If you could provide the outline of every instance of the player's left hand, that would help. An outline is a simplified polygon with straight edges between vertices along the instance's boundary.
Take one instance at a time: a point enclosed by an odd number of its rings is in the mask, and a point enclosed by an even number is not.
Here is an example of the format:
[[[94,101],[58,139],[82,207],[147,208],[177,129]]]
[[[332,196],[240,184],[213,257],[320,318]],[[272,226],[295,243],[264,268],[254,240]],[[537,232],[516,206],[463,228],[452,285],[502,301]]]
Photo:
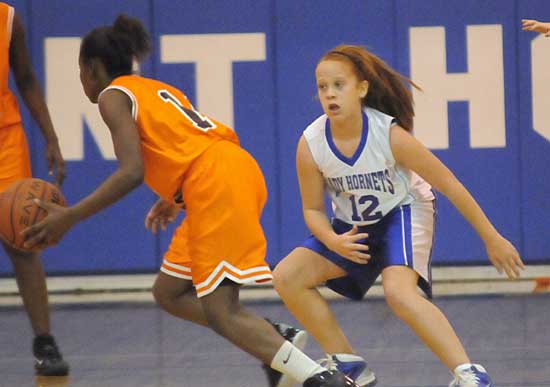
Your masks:
[[[41,221],[27,228],[21,232],[25,240],[24,248],[29,249],[41,249],[55,245],[60,241],[68,230],[73,226],[75,222],[68,207],[60,206],[56,204],[35,199],[35,202],[42,208],[47,211],[48,215]]]
[[[531,31],[537,32],[543,34],[547,37],[550,37],[550,23],[539,22],[539,21],[532,19],[522,19],[522,30]]]
[[[498,234],[485,244],[488,256],[490,260],[496,268],[499,273],[505,272],[509,279],[514,279],[520,277],[520,272],[525,269],[525,266],[521,259],[517,250],[510,242],[499,234]]]
[[[58,186],[61,186],[66,176],[65,163],[60,150],[59,145],[57,141],[52,140],[47,143],[46,148],[46,153],[45,155],[47,163],[48,169],[48,174],[52,176],[55,175],[55,181]]]
[[[168,224],[174,221],[181,210],[181,208],[172,203],[162,199],[159,199],[151,208],[146,216],[145,221],[145,227],[150,230],[155,234],[160,230],[158,229],[166,230]]]

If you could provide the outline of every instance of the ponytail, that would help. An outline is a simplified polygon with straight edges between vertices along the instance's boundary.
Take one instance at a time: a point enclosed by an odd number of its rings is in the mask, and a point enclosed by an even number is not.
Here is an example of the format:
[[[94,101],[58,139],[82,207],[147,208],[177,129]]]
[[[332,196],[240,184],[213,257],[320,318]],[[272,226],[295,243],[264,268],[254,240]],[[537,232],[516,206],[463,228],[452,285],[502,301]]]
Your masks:
[[[131,74],[134,60],[139,62],[146,58],[150,51],[151,45],[150,37],[142,22],[140,20],[121,14],[116,19],[113,26],[100,27],[93,30],[86,35],[82,42],[80,50],[80,57],[84,62],[88,62],[93,58],[98,58],[103,64],[110,77],[114,78],[118,76]]]

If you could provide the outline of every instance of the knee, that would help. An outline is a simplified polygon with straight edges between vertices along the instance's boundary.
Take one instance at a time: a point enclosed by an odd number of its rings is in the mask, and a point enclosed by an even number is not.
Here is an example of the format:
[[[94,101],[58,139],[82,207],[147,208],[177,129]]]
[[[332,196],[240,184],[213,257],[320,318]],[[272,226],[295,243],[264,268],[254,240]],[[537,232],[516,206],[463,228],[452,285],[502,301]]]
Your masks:
[[[385,269],[382,273],[382,283],[387,304],[398,317],[406,320],[409,316],[414,315],[415,308],[417,308],[418,301],[421,297],[417,290],[418,276],[414,271],[406,267],[394,266]]]
[[[273,285],[278,293],[283,294],[287,292],[294,287],[299,286],[300,281],[295,274],[294,270],[283,262],[282,262],[278,265],[277,265],[273,272]]]
[[[389,307],[395,312],[403,307],[402,293],[398,287],[394,285],[388,285],[384,284],[384,296]]]
[[[163,307],[164,301],[165,303],[164,295],[161,290],[157,284],[154,284],[152,290],[152,294],[155,301],[159,306]]]
[[[173,301],[174,297],[169,291],[157,282],[153,286],[152,290],[152,294],[157,304],[164,310],[168,310]]]
[[[405,287],[395,284],[390,286],[384,285],[384,293],[386,301],[391,310],[402,320],[406,320],[413,310],[414,306],[414,301],[415,297],[421,297],[417,294],[416,289],[409,289]]]

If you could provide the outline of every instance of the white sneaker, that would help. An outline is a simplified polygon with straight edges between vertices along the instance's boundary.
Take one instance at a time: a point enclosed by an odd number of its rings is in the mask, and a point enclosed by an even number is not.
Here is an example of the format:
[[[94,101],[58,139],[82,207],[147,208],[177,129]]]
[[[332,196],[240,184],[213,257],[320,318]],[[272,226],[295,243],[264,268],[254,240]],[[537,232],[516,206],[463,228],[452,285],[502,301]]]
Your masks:
[[[361,387],[373,387],[377,382],[375,374],[369,367],[365,359],[359,356],[351,354],[335,354],[333,355],[328,355],[327,358],[321,359],[317,361],[319,363],[330,370],[339,370],[347,376],[355,381],[355,383]]]
[[[477,364],[464,364],[455,368],[454,373],[455,378],[451,382],[448,387],[495,387],[490,377],[486,371],[481,365]]]

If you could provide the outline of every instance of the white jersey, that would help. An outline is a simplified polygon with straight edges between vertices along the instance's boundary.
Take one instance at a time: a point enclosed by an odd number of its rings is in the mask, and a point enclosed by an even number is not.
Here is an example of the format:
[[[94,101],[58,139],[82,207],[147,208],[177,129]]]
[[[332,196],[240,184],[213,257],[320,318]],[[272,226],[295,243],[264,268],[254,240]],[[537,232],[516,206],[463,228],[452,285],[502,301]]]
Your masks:
[[[390,145],[390,129],[394,124],[394,118],[372,108],[364,108],[363,130],[359,145],[354,155],[350,159],[339,152],[332,138],[329,121],[327,115],[322,115],[306,128],[304,135],[314,160],[324,178],[327,192],[331,198],[335,217],[347,223],[361,225],[373,224],[377,222],[398,206],[412,203],[416,201],[432,201],[434,197],[431,186],[415,173],[396,164]]]

